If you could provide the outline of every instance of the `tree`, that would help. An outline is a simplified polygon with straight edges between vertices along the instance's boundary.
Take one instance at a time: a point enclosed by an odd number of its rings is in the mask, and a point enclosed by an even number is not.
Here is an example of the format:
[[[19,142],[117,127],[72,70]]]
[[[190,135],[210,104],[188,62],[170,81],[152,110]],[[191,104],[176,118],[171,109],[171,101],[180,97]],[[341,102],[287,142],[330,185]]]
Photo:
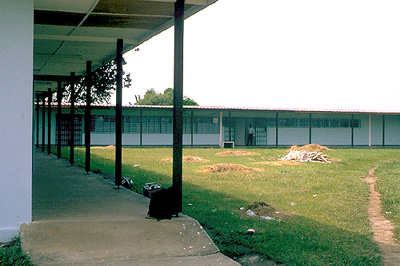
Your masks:
[[[117,68],[116,61],[114,60],[105,64],[98,69],[92,73],[92,85],[93,83],[91,94],[92,99],[92,103],[110,103],[112,92],[116,90],[116,84]],[[75,82],[75,91],[76,103],[81,103],[86,102],[86,78],[82,76],[76,84]],[[69,85],[64,87],[63,96],[63,102],[71,102],[71,86]],[[131,81],[130,74],[123,73],[123,87],[128,89],[131,85]]]
[[[153,89],[147,90],[143,98],[140,98],[140,96],[137,96],[135,105],[154,105],[169,106],[173,106],[174,90],[175,89],[169,88],[164,91],[164,93],[158,93]],[[198,106],[198,103],[193,100],[189,98],[184,96],[183,99],[183,105],[187,105]]]

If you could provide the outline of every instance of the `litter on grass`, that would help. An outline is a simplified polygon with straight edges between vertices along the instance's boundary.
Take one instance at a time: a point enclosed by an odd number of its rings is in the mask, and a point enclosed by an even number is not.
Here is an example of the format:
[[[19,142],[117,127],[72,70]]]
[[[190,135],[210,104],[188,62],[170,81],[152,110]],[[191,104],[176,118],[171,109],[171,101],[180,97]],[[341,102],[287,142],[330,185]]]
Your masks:
[[[255,217],[266,220],[276,220],[280,221],[285,218],[290,217],[292,217],[294,214],[287,212],[278,210],[272,206],[267,204],[264,202],[254,202],[253,204],[249,205],[245,211],[243,210],[246,215],[251,217]],[[242,210],[242,208],[239,209]]]
[[[322,154],[321,151],[326,151],[331,150],[327,148],[327,147],[315,144],[311,144],[300,147],[296,145],[292,146],[288,151],[289,153],[280,160],[284,161],[288,161],[307,162],[313,162],[330,163],[331,161],[327,159],[327,155]]]

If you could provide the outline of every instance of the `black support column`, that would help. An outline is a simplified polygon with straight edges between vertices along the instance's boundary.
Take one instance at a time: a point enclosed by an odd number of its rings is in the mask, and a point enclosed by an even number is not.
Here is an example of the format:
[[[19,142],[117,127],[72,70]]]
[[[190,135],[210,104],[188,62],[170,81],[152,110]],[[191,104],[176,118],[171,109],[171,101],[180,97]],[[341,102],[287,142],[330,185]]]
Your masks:
[[[354,114],[352,114],[351,117],[350,121],[351,133],[351,147],[354,147]]]
[[[184,0],[177,0],[175,3],[175,37],[174,60],[174,97],[173,120],[174,125],[173,130],[173,188],[176,194],[176,211],[181,213],[182,209],[182,147],[183,135],[182,137],[183,129],[183,45],[184,23]]]
[[[309,117],[309,144],[312,144],[312,115],[310,112]]]
[[[48,90],[48,114],[47,112],[48,118],[48,134],[47,151],[49,155],[51,152],[51,109],[52,95],[52,91],[50,87]]]
[[[195,111],[191,110],[191,146],[194,146],[194,112]]]
[[[39,127],[40,111],[40,103],[39,105],[40,100],[40,96],[38,95],[36,95],[36,147],[38,150],[39,146]]]
[[[46,125],[45,120],[45,93],[42,93],[42,144],[41,142],[42,152],[46,151],[45,150],[45,123]]]
[[[61,110],[62,91],[62,84],[61,80],[58,80],[57,95],[57,114],[56,118],[57,134],[57,156],[60,160],[61,156],[61,116],[62,118],[61,112],[62,108]]]
[[[277,111],[276,116],[276,125],[275,123],[276,129],[276,141],[275,139],[276,144],[275,142],[276,147],[278,147],[279,141],[279,114]]]
[[[74,150],[75,134],[74,136],[75,128],[75,80],[75,73],[71,71],[70,91],[71,93],[71,97],[70,116],[70,140],[69,138],[70,144],[70,164],[73,165],[74,163]]]
[[[232,141],[232,115],[230,110],[229,112],[229,119],[228,123],[229,129],[229,141]]]
[[[383,115],[382,118],[382,146],[385,146],[385,115]]]
[[[140,146],[144,145],[143,144],[143,111],[144,110],[140,109]]]
[[[116,61],[117,65],[116,90],[116,140],[115,161],[115,185],[119,188],[122,182],[122,60],[123,40],[118,38],[117,43],[117,50]]]
[[[92,79],[92,75],[91,71],[92,65],[91,61],[87,61],[86,64],[86,98],[85,119],[85,147],[86,151],[85,156],[85,169],[88,174],[90,171],[90,162],[91,158],[90,158],[91,136],[91,97]]]

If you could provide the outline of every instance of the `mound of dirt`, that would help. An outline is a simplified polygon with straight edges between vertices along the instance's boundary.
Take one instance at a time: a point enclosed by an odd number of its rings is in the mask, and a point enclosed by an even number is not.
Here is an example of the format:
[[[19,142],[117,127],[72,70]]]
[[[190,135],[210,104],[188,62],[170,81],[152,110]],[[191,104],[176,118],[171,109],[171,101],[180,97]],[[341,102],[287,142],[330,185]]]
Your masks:
[[[203,173],[230,173],[234,172],[247,173],[260,172],[264,172],[265,170],[257,168],[253,168],[242,165],[236,164],[220,163],[220,164],[204,166],[199,171]]]
[[[260,155],[260,153],[254,152],[250,152],[241,150],[237,150],[233,151],[229,150],[230,151],[225,151],[216,153],[217,156],[245,156]]]
[[[317,152],[328,151],[332,150],[328,148],[328,147],[316,144],[310,144],[302,146],[301,147],[297,145],[292,146],[288,151],[288,152],[293,151],[298,151],[313,152]]]
[[[202,157],[190,156],[184,156],[182,159],[183,162],[209,162],[209,160],[201,158]],[[173,158],[165,158],[160,161],[167,162],[173,162]]]
[[[281,220],[288,217],[292,217],[294,214],[288,212],[282,211],[279,210],[270,205],[269,205],[264,202],[254,202],[254,203],[248,206],[246,210],[244,210],[244,213],[249,216],[259,217],[260,219],[273,220]]]

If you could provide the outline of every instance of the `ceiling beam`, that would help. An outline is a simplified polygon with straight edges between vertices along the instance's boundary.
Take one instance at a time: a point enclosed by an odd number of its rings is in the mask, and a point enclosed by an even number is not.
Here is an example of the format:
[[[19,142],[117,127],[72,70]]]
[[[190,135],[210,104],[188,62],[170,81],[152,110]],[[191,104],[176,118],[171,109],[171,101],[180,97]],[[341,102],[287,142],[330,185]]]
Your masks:
[[[67,41],[88,42],[97,42],[102,43],[100,42],[107,43],[115,43],[117,42],[117,38],[107,37],[103,37],[83,36],[76,36],[56,35],[35,34],[34,39],[45,40]],[[140,41],[133,39],[124,39],[124,43],[129,44],[136,44]]]

